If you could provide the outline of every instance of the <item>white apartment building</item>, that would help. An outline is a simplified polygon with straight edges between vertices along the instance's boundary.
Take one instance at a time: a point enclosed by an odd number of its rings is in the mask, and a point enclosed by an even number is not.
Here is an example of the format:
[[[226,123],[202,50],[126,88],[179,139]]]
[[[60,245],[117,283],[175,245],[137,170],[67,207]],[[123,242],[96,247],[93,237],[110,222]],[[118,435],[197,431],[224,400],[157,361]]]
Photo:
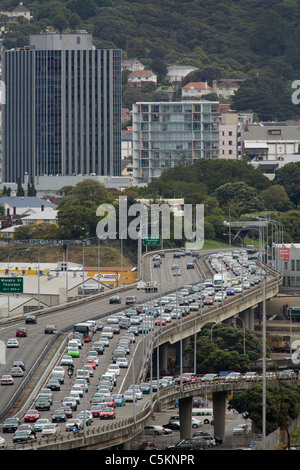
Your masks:
[[[183,159],[191,164],[201,158],[219,158],[219,102],[201,101],[182,101],[180,102],[141,102],[133,104],[132,113],[133,139],[133,176],[136,183],[147,183],[159,177],[164,169],[178,165]]]

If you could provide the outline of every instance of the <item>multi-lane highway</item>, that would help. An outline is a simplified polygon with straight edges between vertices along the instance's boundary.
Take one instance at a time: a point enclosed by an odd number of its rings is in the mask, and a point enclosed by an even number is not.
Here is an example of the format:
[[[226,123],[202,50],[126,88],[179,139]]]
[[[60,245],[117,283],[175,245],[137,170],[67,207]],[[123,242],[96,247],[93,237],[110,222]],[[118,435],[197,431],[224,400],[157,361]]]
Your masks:
[[[68,328],[72,329],[73,325],[78,322],[90,319],[104,319],[113,311],[125,309],[125,296],[134,295],[138,302],[152,302],[154,294],[147,294],[143,291],[139,291],[135,287],[119,294],[123,302],[118,306],[109,304],[109,296],[69,308],[56,311],[46,315],[39,315],[37,324],[25,325],[23,319],[12,324],[3,325],[0,331],[0,338],[5,344],[9,338],[14,338],[17,327],[26,327],[28,331],[28,337],[18,338],[19,348],[6,349],[5,364],[0,364],[0,376],[10,373],[12,363],[16,360],[22,360],[26,366],[24,378],[15,378],[15,384],[11,386],[1,386],[0,405],[0,411],[4,410],[19,386],[38,360],[49,341],[54,339],[44,333],[45,324],[54,324],[58,332],[66,332],[62,334],[57,334],[56,348],[67,335]],[[151,257],[146,258],[144,271],[146,279],[156,279],[160,290],[163,294],[172,291],[186,284],[194,284],[200,280],[198,269],[187,269],[187,263],[192,261],[191,257],[182,258],[174,260],[172,253],[168,253],[164,259],[161,268],[154,268]],[[111,353],[119,339],[119,334],[111,340],[109,347],[105,349],[103,356],[99,356],[99,365],[91,382],[86,398],[88,404],[99,378],[111,362]],[[47,417],[51,419],[51,412],[59,407],[62,399],[68,392],[74,379],[69,379],[66,375],[65,382],[61,387],[61,391],[53,393],[55,400]],[[124,391],[132,381],[126,369],[122,369],[115,392]],[[117,419],[125,418],[132,415],[133,405],[128,404],[122,409],[117,409]],[[171,265],[175,262],[181,267],[181,276],[173,276]],[[22,394],[22,399],[25,404],[19,417],[33,404]],[[45,370],[45,361],[34,377],[35,382]],[[74,360],[77,369],[83,365],[83,355],[79,358]],[[140,410],[143,405],[144,401],[138,401],[136,405]],[[84,406],[82,399],[77,412]],[[137,337],[136,347],[142,338]],[[46,412],[41,412],[43,417],[46,417]],[[86,354],[90,346],[86,345]],[[135,356],[137,361],[142,358]],[[141,347],[138,353],[142,354]],[[45,385],[42,381],[40,386]],[[138,366],[135,371],[138,372]],[[100,335],[100,331],[96,335]]]

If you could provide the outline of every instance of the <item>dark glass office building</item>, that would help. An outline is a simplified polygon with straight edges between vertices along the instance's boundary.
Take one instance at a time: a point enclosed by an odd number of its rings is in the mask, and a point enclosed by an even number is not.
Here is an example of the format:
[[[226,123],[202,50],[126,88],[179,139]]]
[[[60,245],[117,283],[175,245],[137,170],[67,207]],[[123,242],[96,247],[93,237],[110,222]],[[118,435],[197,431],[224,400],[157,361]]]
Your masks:
[[[54,34],[31,35],[29,47],[21,50],[10,50],[3,52],[2,67],[2,75],[6,90],[6,104],[3,108],[2,121],[2,182],[16,182],[20,176],[22,182],[26,172],[29,176],[54,175],[100,175],[117,176],[121,174],[121,50],[96,50],[92,45],[92,36],[83,31],[68,35]]]

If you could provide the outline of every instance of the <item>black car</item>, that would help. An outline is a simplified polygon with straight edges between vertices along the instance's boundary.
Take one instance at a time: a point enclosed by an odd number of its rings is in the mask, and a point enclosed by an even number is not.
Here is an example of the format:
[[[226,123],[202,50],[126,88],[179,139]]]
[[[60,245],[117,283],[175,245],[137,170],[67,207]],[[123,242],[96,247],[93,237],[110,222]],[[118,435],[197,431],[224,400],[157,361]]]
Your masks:
[[[3,433],[11,433],[16,431],[21,422],[18,418],[13,418],[13,417],[11,418],[7,418],[4,422],[2,426],[2,429]]]
[[[120,304],[121,302],[121,298],[117,295],[113,295],[115,296],[111,296],[109,302],[111,304]]]
[[[173,422],[163,425],[163,427],[168,429],[175,430],[180,430],[180,426],[179,422]]]
[[[25,320],[25,323],[28,324],[35,324],[37,323],[37,319],[35,315],[28,315]]]
[[[46,387],[53,391],[60,391],[60,382],[58,380],[54,379],[50,379],[47,384]]]
[[[13,437],[13,443],[21,443],[31,441],[34,437],[31,431],[29,430],[25,430],[19,431],[17,430]]]
[[[47,325],[45,328],[44,333],[47,334],[52,334],[56,333],[56,327],[53,325]]]
[[[66,420],[66,415],[64,410],[62,409],[58,410],[55,410],[52,414],[52,423],[63,422],[67,421]]]
[[[208,444],[207,443],[204,439],[196,437],[197,438],[185,439],[184,439],[173,446],[170,446],[166,449],[179,450],[200,450],[208,448]]]

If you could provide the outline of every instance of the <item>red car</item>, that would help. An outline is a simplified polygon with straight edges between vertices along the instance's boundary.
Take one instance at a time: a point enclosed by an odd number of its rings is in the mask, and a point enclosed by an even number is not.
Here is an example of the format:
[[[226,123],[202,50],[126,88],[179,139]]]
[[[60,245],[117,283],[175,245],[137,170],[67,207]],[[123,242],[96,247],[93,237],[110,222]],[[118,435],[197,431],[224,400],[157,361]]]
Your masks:
[[[116,406],[116,402],[114,398],[112,397],[104,397],[103,400],[104,404],[105,402],[107,406],[111,408],[115,408]]]
[[[90,412],[91,412],[93,417],[96,418],[100,418],[100,414],[102,410],[103,412],[104,407],[104,403],[99,403],[101,404],[92,404],[90,407]]]
[[[105,408],[100,411],[100,419],[115,419],[116,415],[115,410],[110,407],[106,408]]]
[[[184,383],[188,383],[195,382],[197,380],[197,376],[193,373],[185,373],[183,374],[182,375],[182,382]],[[179,375],[178,381],[180,384],[181,378]]]
[[[96,367],[96,363],[93,361],[89,361],[89,360],[85,362],[85,365],[91,365],[93,368],[94,370]]]
[[[27,337],[27,332],[26,328],[18,328],[16,331],[16,337]]]
[[[40,418],[40,414],[38,410],[34,409],[32,409],[27,411],[24,417],[24,422],[35,422]]]
[[[159,319],[159,318],[155,320],[155,324],[156,326],[161,324],[163,326],[167,325],[166,324],[166,319]]]

